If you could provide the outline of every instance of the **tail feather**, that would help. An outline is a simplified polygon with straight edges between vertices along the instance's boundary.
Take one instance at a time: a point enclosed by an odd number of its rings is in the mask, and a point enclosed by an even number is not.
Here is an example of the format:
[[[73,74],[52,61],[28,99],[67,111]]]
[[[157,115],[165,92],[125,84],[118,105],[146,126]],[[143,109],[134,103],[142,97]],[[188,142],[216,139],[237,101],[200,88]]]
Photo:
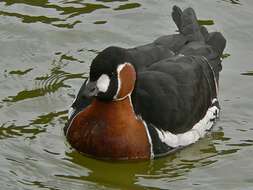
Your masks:
[[[180,34],[182,34],[187,38],[188,42],[197,41],[203,41],[207,44],[214,48],[220,56],[221,56],[226,45],[226,41],[222,34],[218,32],[215,32],[209,33],[205,26],[200,26],[198,23],[197,18],[195,12],[192,8],[186,8],[186,9],[182,11],[179,7],[175,6],[173,6],[172,17],[179,30]]]
[[[181,9],[179,7],[175,6],[173,6],[172,16],[173,20],[174,21],[178,28],[180,33],[182,33],[182,17],[183,13]]]
[[[201,26],[201,28],[200,29],[205,41],[207,41],[209,37],[209,33],[206,27],[205,26]]]
[[[220,32],[213,32],[209,33],[205,26],[199,26],[196,15],[192,8],[188,8],[182,11],[179,7],[175,6],[173,8],[172,17],[179,30],[180,36],[187,40],[186,42],[179,52],[185,55],[195,55],[204,56],[209,62],[212,67],[217,80],[219,80],[219,73],[222,69],[221,60],[222,55],[226,45],[226,40]]]
[[[198,23],[197,18],[195,12],[192,8],[188,8],[183,11],[178,7],[176,6],[173,7],[172,17],[179,30],[180,33],[187,37],[188,41],[204,41],[205,39],[203,35],[202,36],[201,28]]]

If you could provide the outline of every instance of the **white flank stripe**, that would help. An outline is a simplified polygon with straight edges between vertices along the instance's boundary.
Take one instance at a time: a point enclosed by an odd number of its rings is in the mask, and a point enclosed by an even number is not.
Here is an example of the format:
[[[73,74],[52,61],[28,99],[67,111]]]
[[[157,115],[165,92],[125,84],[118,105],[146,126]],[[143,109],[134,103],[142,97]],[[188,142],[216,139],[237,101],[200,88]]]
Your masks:
[[[147,135],[150,146],[150,159],[153,159],[154,157],[153,146],[151,137],[146,123],[139,115],[138,117],[142,122],[145,128]]]
[[[175,134],[168,132],[163,131],[156,128],[157,131],[160,139],[161,141],[169,146],[174,148],[180,146],[187,146],[187,145],[195,143],[198,139],[202,138],[206,134],[208,130],[210,130],[215,121],[214,121],[217,116],[218,112],[219,114],[219,109],[215,106],[213,106],[208,109],[206,114],[203,119],[202,119],[197,123],[194,125],[192,129],[184,133],[179,134]]]
[[[218,94],[218,89],[219,91],[218,86],[218,85],[216,77],[213,69],[208,60],[205,56],[202,56],[204,60],[205,60],[212,71],[214,79],[214,81],[216,89],[216,94]]]
[[[145,128],[148,139],[150,146],[150,159],[153,159],[154,157],[153,146],[151,137],[146,123],[139,114],[138,116],[137,116],[134,110],[134,108],[132,103],[131,94],[128,95],[128,96],[132,110],[133,111],[136,118],[137,119],[141,120]]]
[[[212,104],[216,103],[217,101],[218,103],[218,99],[216,98],[215,98],[212,100]]]

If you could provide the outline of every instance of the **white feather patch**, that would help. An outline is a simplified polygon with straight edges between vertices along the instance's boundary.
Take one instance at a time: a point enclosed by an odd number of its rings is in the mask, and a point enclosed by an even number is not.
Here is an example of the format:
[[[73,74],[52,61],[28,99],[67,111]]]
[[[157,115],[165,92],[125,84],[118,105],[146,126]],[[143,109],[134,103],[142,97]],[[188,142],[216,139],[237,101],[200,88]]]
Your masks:
[[[151,137],[146,123],[144,120],[143,121],[141,117],[138,118],[142,121],[142,122],[145,128],[148,139],[150,146],[150,158],[153,159],[154,157],[153,146]]]
[[[218,90],[219,90],[217,81],[213,68],[210,64],[208,60],[205,56],[203,56],[201,57],[205,60],[209,67],[212,71],[214,79],[215,86],[216,90],[216,94],[218,94]]]
[[[150,146],[150,158],[152,159],[154,158],[153,145],[151,137],[149,132],[148,127],[146,123],[139,114],[138,116],[137,116],[134,110],[134,108],[132,102],[131,95],[129,94],[128,96],[132,110],[133,111],[135,116],[137,120],[139,120],[143,123],[148,139]]]
[[[127,65],[131,65],[131,63],[126,62],[123,64],[118,65],[117,70],[118,82],[118,86],[117,91],[114,97],[114,100],[118,101],[119,100],[125,99],[130,93],[131,95],[131,92],[127,95],[126,96],[119,99],[117,99],[118,94],[121,88],[121,85],[122,81],[120,79],[120,73],[123,68]]]
[[[88,77],[85,84],[88,84],[90,80],[90,78]]]
[[[110,83],[110,79],[108,75],[104,74],[102,74],[97,81],[97,85],[96,83],[98,89],[99,89],[100,92],[106,92],[108,89]]]
[[[163,131],[156,128],[157,131],[160,139],[161,141],[169,146],[174,148],[180,146],[187,146],[187,145],[195,143],[198,139],[202,138],[206,134],[208,130],[210,130],[214,123],[215,118],[217,118],[217,114],[219,113],[219,109],[215,106],[213,106],[208,109],[206,114],[203,119],[202,119],[197,123],[194,125],[192,129],[184,133],[179,134],[175,134],[168,132]]]
[[[120,71],[121,73],[121,71],[127,63],[122,64],[118,65],[117,70],[117,74],[118,86],[117,91],[114,97],[114,99],[117,99],[117,96],[121,88]]]
[[[75,111],[75,109],[71,106],[68,111],[68,118],[69,120],[74,113]],[[73,99],[72,106],[74,102],[75,102],[77,98],[76,96],[74,100]]]
[[[74,114],[75,110],[73,107],[70,107],[69,111],[68,109],[68,119],[70,119],[73,114]]]

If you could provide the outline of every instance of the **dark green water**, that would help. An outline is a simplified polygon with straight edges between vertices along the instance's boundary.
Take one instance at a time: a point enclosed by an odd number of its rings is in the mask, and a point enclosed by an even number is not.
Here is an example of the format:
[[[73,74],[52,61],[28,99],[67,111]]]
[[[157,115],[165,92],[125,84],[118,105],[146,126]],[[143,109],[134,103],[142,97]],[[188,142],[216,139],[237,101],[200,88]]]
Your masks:
[[[185,189],[214,190],[218,189],[241,190],[253,190],[253,185],[253,73],[253,0],[142,0],[75,0],[71,1],[63,0],[48,1],[44,0],[5,0],[0,2],[0,139],[0,189],[7,190],[37,190],[122,189]],[[100,50],[110,45],[130,47],[147,43],[162,35],[173,33],[177,30],[170,17],[171,9],[174,4],[184,7],[192,6],[196,11],[200,19],[201,24],[207,24],[209,30],[213,31],[217,30],[222,32],[228,40],[226,51],[227,57],[223,62],[223,69],[220,80],[220,101],[222,108],[222,114],[220,120],[209,135],[195,144],[170,156],[156,160],[137,163],[111,163],[93,160],[80,155],[69,147],[65,140],[62,130],[67,117],[67,110],[88,72],[90,62]]]

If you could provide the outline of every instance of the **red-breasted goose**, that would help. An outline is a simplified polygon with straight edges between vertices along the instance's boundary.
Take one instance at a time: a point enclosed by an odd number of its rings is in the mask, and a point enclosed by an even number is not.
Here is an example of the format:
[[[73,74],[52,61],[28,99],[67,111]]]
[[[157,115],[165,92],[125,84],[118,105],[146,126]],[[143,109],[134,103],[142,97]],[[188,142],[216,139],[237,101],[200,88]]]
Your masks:
[[[172,15],[173,19],[179,29],[179,33],[160,37],[152,43],[134,48],[128,49],[117,47],[108,47],[97,55],[91,64],[89,78],[85,81],[69,111],[69,120],[64,130],[68,141],[76,150],[87,155],[100,159],[124,160],[147,159],[162,156],[195,142],[210,130],[219,114],[218,91],[219,72],[221,71],[221,58],[226,42],[221,33],[217,32],[209,33],[205,27],[199,25],[193,8],[188,8],[183,11],[174,5]]]

